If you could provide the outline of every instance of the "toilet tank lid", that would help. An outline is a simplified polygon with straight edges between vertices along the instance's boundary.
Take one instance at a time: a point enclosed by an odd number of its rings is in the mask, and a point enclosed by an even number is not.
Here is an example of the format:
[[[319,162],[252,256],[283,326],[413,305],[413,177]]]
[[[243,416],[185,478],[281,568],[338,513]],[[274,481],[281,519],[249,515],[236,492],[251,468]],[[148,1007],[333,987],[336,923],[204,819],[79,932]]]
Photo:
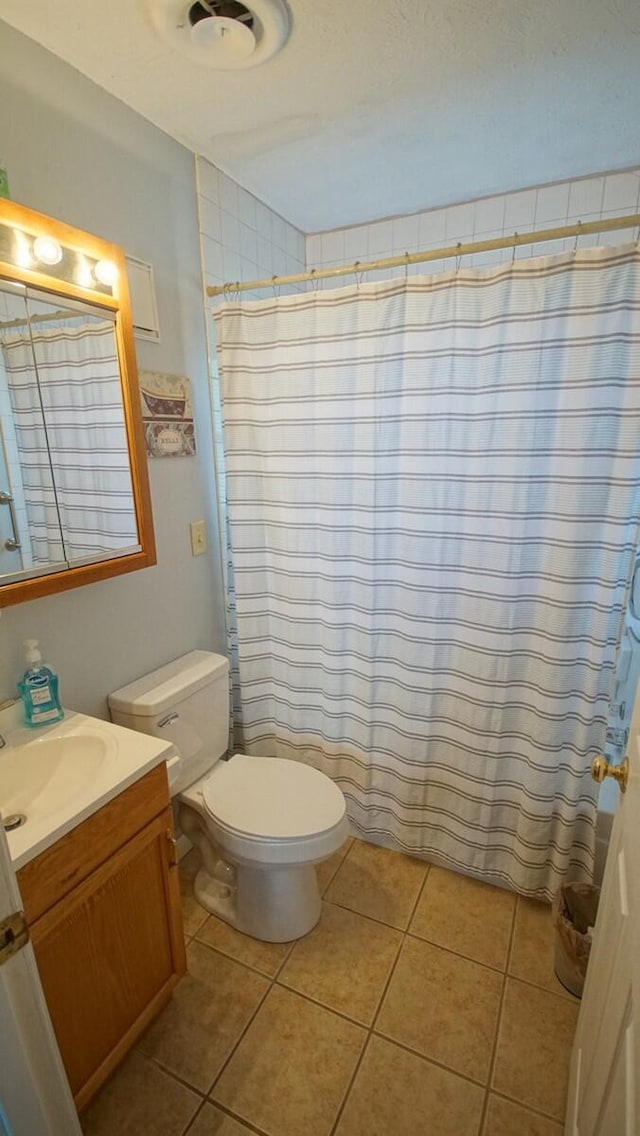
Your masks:
[[[181,700],[229,671],[226,657],[206,651],[195,650],[159,668],[112,693],[108,699],[110,708],[122,714],[154,717],[163,713]]]

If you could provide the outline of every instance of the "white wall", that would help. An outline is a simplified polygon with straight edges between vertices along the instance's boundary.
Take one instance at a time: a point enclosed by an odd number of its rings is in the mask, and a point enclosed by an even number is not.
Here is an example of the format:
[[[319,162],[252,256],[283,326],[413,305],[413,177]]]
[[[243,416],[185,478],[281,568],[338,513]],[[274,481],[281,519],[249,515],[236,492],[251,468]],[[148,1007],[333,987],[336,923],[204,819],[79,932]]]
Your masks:
[[[474,241],[488,240],[530,230],[550,228],[638,212],[640,197],[640,172],[639,168],[630,172],[587,178],[481,199],[464,204],[381,220],[374,223],[309,235],[306,240],[306,267],[337,267],[348,262],[371,260]],[[549,255],[574,247],[574,237],[565,240],[522,246],[516,250],[516,256]],[[475,254],[463,259],[463,265],[488,266],[511,259],[513,252],[509,249]],[[579,238],[582,244],[617,244],[637,237],[637,231],[623,231]],[[448,259],[412,266],[409,271],[420,274],[434,273],[455,268],[455,260]],[[367,281],[397,276],[403,269],[394,268],[365,274]],[[345,282],[340,277],[322,282],[325,287],[339,287]]]
[[[2,109],[1,156],[7,162],[12,199],[121,244],[127,252],[154,265],[162,343],[136,342],[139,366],[189,375],[193,385],[198,457],[156,460],[149,463],[158,556],[158,566],[4,610],[0,619],[0,699],[16,695],[15,683],[22,668],[22,641],[29,636],[40,637],[46,655],[60,673],[62,698],[69,707],[105,716],[108,691],[192,648],[224,649],[223,604],[216,550],[208,372],[202,299],[194,163],[192,154],[48,52],[0,23],[0,105]],[[190,553],[188,521],[204,517],[208,523],[210,554],[194,559]]]

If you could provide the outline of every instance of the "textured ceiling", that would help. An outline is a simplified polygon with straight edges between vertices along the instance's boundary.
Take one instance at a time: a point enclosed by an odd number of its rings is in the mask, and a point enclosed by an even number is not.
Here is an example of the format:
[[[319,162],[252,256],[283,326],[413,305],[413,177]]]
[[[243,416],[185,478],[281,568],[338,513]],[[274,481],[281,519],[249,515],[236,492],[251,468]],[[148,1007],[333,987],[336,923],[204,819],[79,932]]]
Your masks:
[[[303,230],[314,231],[461,201],[488,194],[637,164],[640,151],[640,3],[632,0],[289,0],[293,32],[281,53],[255,70],[214,73],[174,54],[155,34],[139,0],[0,0],[0,17],[46,47],[193,150],[204,155]]]

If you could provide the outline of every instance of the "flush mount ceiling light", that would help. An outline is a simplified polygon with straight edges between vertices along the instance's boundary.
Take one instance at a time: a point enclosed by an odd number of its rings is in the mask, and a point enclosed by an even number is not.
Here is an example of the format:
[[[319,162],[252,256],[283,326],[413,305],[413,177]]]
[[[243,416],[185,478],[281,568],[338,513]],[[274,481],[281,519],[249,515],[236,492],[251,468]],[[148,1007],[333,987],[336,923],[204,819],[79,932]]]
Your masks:
[[[284,45],[289,32],[289,16],[284,0],[186,0],[145,0],[145,7],[155,29],[168,44],[181,54],[201,65],[222,70],[241,69],[256,66],[270,58]]]

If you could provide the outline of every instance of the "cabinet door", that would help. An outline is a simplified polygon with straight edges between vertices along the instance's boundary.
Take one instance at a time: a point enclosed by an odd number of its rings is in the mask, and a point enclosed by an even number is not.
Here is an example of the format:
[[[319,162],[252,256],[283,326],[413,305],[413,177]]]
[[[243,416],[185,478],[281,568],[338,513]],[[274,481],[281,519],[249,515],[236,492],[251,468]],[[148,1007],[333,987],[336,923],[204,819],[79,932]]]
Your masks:
[[[58,1043],[77,1107],[82,1109],[167,1000],[185,965],[177,871],[174,865],[171,809],[150,823],[65,898],[33,924],[31,934],[40,975]]]

